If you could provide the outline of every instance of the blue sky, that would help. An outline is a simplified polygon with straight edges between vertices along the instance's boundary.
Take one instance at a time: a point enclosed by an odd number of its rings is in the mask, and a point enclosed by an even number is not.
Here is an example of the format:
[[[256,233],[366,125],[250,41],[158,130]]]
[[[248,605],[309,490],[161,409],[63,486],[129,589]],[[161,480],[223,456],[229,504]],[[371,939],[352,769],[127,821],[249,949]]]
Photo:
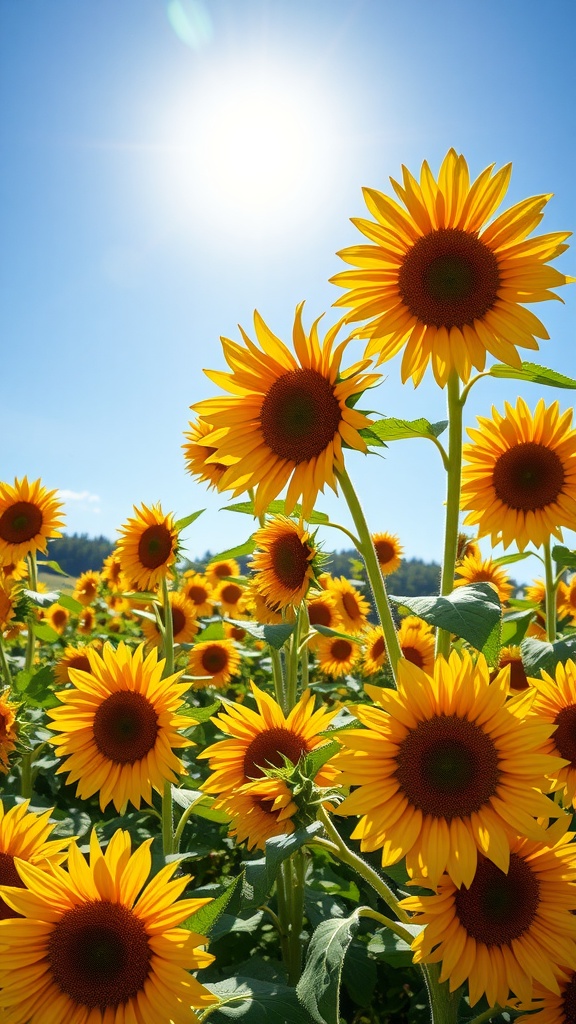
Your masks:
[[[0,0],[0,162],[2,374],[0,480],[28,475],[66,493],[67,531],[114,536],[136,504],[157,502],[180,517],[205,506],[208,510],[185,534],[190,555],[220,551],[247,538],[250,520],[218,509],[228,502],[186,475],[181,449],[191,404],[218,392],[201,370],[224,367],[219,336],[238,337],[237,323],[250,330],[256,307],[277,334],[289,338],[295,305],[305,298],[307,323],[324,311],[332,324],[337,290],[327,279],[344,266],[334,252],[360,239],[348,218],[363,215],[362,185],[389,191],[388,177],[428,159],[435,173],[450,145],[464,153],[474,176],[490,163],[515,165],[505,206],[533,194],[554,192],[541,230],[568,230],[576,227],[573,56],[576,39],[576,8],[571,0],[406,0],[85,0]],[[427,441],[402,441],[389,447],[385,460],[353,453],[347,463],[374,531],[397,531],[409,557],[440,560],[445,486],[439,460]],[[429,374],[418,390],[400,384],[398,357],[384,366],[385,382],[372,396],[379,413],[407,418],[443,419],[446,399]],[[548,303],[537,310],[552,336],[532,359],[576,377],[575,287],[563,289],[565,304]],[[491,381],[476,386],[467,407],[467,423],[521,394],[533,406],[543,392],[537,386]],[[344,504],[329,492],[317,505],[338,522],[350,523]],[[575,275],[576,261],[571,250],[554,265]],[[572,405],[572,392],[547,390],[545,398]],[[325,546],[341,548],[340,533],[324,533]],[[256,127],[245,115],[252,105],[259,109]],[[361,343],[351,344],[350,359],[361,356]]]

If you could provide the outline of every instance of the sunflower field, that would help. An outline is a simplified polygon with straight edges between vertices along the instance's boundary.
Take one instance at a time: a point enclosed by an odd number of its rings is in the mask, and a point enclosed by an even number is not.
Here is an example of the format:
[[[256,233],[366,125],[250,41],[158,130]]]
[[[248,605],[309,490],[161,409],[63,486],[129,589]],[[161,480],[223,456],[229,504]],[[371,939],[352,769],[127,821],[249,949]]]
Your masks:
[[[158,504],[136,504],[100,570],[81,573],[73,590],[40,584],[38,570],[61,571],[49,550],[65,523],[57,492],[25,477],[0,484],[0,1012],[2,1024],[419,1024],[576,1023],[576,552],[563,545],[563,529],[576,531],[576,437],[571,408],[540,396],[532,408],[520,397],[465,428],[465,402],[474,383],[487,377],[534,382],[546,396],[549,388],[576,389],[576,381],[519,356],[549,336],[528,305],[560,297],[553,290],[573,282],[549,264],[567,248],[568,233],[535,234],[549,196],[535,196],[499,213],[512,169],[489,167],[471,182],[465,158],[450,149],[435,177],[425,162],[418,181],[405,167],[392,195],[366,188],[367,217],[353,220],[364,240],[338,253],[349,267],[334,277],[344,315],[325,331],[296,308],[291,343],[281,340],[256,312],[252,331],[221,342],[228,370],[205,371],[220,393],[195,404],[183,446],[185,468],[246,519],[246,543],[216,555],[202,572],[185,568],[180,537],[201,512],[178,518]],[[385,580],[403,561],[401,537],[371,529],[345,465],[350,448],[369,456],[407,438],[431,443],[446,481],[445,539],[438,596],[389,596]],[[443,422],[376,417],[371,411],[381,363],[402,352],[401,379],[417,387],[428,370],[446,394],[447,418]],[[330,573],[330,560],[316,538],[319,525],[346,533],[371,584]],[[316,506],[326,484],[347,504],[354,531],[333,522]],[[520,593],[508,568],[529,554],[541,560],[542,576]],[[481,553],[480,540],[506,550],[499,559]]]

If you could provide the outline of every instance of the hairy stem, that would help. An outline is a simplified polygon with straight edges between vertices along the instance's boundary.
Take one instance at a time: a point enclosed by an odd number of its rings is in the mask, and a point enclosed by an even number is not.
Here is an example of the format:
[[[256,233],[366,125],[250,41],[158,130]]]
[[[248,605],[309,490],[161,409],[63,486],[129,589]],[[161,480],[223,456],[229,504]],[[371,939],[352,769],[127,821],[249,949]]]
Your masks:
[[[460,395],[460,379],[454,370],[448,379],[447,390],[449,428],[446,509],[444,547],[441,581],[441,595],[449,595],[453,590],[458,539],[462,460],[462,434],[463,404]],[[449,658],[451,637],[449,631],[438,629],[435,654]]]

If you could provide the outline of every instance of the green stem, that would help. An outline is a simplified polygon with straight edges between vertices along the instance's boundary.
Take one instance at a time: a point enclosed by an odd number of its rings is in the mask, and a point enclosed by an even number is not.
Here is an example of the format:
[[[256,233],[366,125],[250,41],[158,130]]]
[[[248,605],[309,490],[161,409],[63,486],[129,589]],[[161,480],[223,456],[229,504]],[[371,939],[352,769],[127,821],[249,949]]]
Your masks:
[[[25,660],[25,672],[31,672],[34,664],[36,640],[35,635],[35,625],[36,621],[33,609],[27,619],[28,631]],[[27,556],[29,575],[29,590],[37,592],[38,588],[37,569],[36,557],[34,551]]]
[[[326,831],[334,846],[334,853],[342,862],[347,864],[355,870],[359,875],[365,879],[395,914],[402,923],[410,923],[411,919],[407,913],[400,905],[392,891],[384,880],[375,870],[352,851],[345,844],[324,808],[320,807],[318,811],[318,817],[322,822]]]
[[[22,797],[26,799],[31,799],[32,795],[32,766],[33,750],[24,750],[21,757],[20,766],[20,792]]]
[[[298,850],[281,864],[277,879],[278,915],[282,953],[288,976],[288,984],[295,986],[300,978],[302,967],[302,950],[301,935],[303,924],[305,863],[303,851]]]
[[[421,964],[428,992],[431,1015],[431,1024],[457,1024],[458,1018],[458,1008],[462,993],[462,987],[450,993],[448,982],[439,983],[440,964]]]
[[[162,581],[163,614],[164,620],[164,631],[163,654],[165,661],[165,665],[163,673],[164,679],[174,673],[174,648],[172,611],[166,577],[164,577]]]
[[[163,852],[165,858],[175,852],[175,842],[173,822],[173,809],[171,787],[171,783],[165,780],[164,784],[162,800],[162,830]]]
[[[501,1013],[505,1009],[497,1004],[495,1006],[488,1009],[467,1022],[467,1024],[485,1024]]]
[[[300,609],[296,613],[296,622],[294,631],[290,639],[290,643],[287,661],[286,686],[286,698],[287,710],[291,711],[297,701],[298,666],[299,662],[300,628],[301,624]]]
[[[543,545],[545,574],[546,594],[545,611],[546,609],[546,622],[547,638],[550,643],[554,643],[556,639],[556,628],[557,624],[556,607],[556,593],[557,583],[554,572],[551,554],[551,549],[550,542],[548,541]]]
[[[399,923],[368,907],[361,907],[357,910],[360,917],[371,918],[386,927],[409,944],[413,943],[414,936],[404,928]]]
[[[308,646],[308,642],[300,642],[298,653],[300,660],[302,683],[302,689],[303,693],[308,687],[309,683],[309,667]],[[302,601],[298,614],[301,618],[300,625],[300,639],[304,635],[306,638],[310,632],[310,622],[307,608],[306,601]]]
[[[10,669],[2,641],[2,636],[0,631],[0,662],[6,685],[8,687],[12,687],[12,678]]]
[[[384,582],[373,541],[361,506],[346,470],[342,470],[337,476],[354,522],[360,542],[358,548],[364,560],[376,607],[382,627],[389,659],[394,677],[396,677],[397,665],[402,655],[388,599]]]
[[[462,434],[463,404],[460,394],[460,379],[454,370],[448,379],[447,390],[449,429],[446,508],[444,550],[441,581],[441,595],[448,595],[453,591],[458,539],[462,460]],[[451,636],[449,631],[438,629],[436,645],[436,654],[448,658],[450,652]]]
[[[282,959],[289,976],[290,974],[290,946],[289,939],[290,915],[289,896],[286,886],[286,880],[284,868],[285,862],[280,865],[276,878],[276,892],[279,926],[279,935]]]
[[[284,714],[288,714],[287,697],[285,692],[284,677],[280,652],[275,648],[270,645],[270,652],[272,667],[273,680],[276,700],[282,709]]]
[[[174,852],[178,854],[180,847],[180,843],[185,826],[194,812],[195,804],[192,803],[183,811],[175,831],[173,841]]]

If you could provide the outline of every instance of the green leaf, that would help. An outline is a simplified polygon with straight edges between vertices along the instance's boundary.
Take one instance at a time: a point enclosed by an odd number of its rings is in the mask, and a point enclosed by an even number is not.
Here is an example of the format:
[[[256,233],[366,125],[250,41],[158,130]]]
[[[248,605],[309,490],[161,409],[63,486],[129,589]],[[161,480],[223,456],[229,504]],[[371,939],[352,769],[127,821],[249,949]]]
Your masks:
[[[226,619],[231,623],[244,629],[250,635],[260,640],[263,640],[279,651],[294,631],[296,624],[282,623],[274,625],[266,624],[259,624],[246,620],[238,620]]]
[[[489,583],[477,583],[456,588],[450,595],[438,597],[398,597],[390,595],[390,600],[396,604],[403,606],[430,624],[446,630],[464,639],[479,651],[483,649],[500,618],[501,606],[497,593]]]
[[[311,841],[323,828],[321,823],[317,821],[289,835],[276,836],[266,841],[265,848],[265,856],[256,860],[246,861],[244,865],[244,877],[242,891],[237,909],[248,909],[261,906],[266,900],[274,884],[280,865],[293,853]]]
[[[382,960],[394,967],[403,967],[411,965],[413,961],[413,955],[410,944],[386,928],[377,930],[368,943],[368,951],[379,960]],[[424,926],[418,925],[403,924],[402,927],[416,937],[422,930]]]
[[[537,676],[542,670],[553,675],[558,664],[563,664],[569,660],[576,660],[576,635],[568,639],[557,640],[553,644],[528,637],[522,641],[521,646],[523,664],[526,674],[530,676]]]
[[[254,503],[251,501],[246,501],[223,507],[220,511],[232,511],[247,514],[257,518],[254,514]],[[285,515],[285,504],[284,500],[275,500],[270,503],[266,509],[266,513],[273,515]],[[313,511],[310,517],[306,521],[312,524],[326,524],[330,522],[329,516],[324,513],[317,511]],[[302,505],[296,504],[289,516],[300,519],[302,512]]]
[[[60,596],[59,592],[39,592],[26,589],[22,593],[35,605],[41,607],[47,607],[59,601]]]
[[[224,628],[222,620],[218,619],[217,621],[211,622],[199,633],[195,636],[195,643],[204,642],[210,640],[219,640],[224,639]],[[192,647],[193,645],[182,645]]]
[[[51,688],[54,680],[52,668],[45,666],[34,673],[23,671],[19,672],[15,678],[14,683],[16,690],[25,696],[26,703],[36,708],[46,708],[58,706],[59,702]]]
[[[559,566],[567,568],[576,568],[576,551],[572,551],[561,545],[557,545],[552,548],[552,558],[557,564]]]
[[[314,1022],[318,1024],[339,1024],[339,993],[344,957],[359,926],[359,915],[355,911],[349,918],[339,918],[322,922],[316,929],[309,944],[305,968],[296,989],[298,996]]]
[[[489,373],[492,377],[522,380],[537,383],[541,385],[557,387],[567,389],[576,389],[576,380],[566,376],[552,369],[529,362],[522,362],[521,367],[517,368],[502,364],[497,364],[491,367]]]
[[[486,659],[488,666],[493,667],[497,666],[501,647],[501,619],[498,619],[482,648],[482,653]]]
[[[304,774],[310,778],[314,779],[321,767],[335,754],[341,749],[341,745],[335,740],[332,740],[327,743],[317,748],[306,756],[304,760]]]
[[[501,556],[493,560],[493,565],[505,565],[514,563],[536,555],[536,552],[530,551],[523,551]]]
[[[358,645],[358,635],[354,636],[338,631],[318,623],[311,627],[317,632],[326,637],[335,637],[345,639]]]
[[[356,1004],[367,1009],[371,1004],[378,978],[378,971],[376,962],[369,954],[367,947],[364,943],[354,939],[348,948],[344,962],[342,976],[342,981],[348,993]]]
[[[38,639],[48,643],[53,643],[59,639],[59,634],[47,623],[44,622],[34,623],[34,631],[35,635]]]
[[[187,516],[182,518],[175,522],[174,526],[175,530],[179,533],[194,522],[206,509],[201,509]]]
[[[206,707],[202,707],[186,706],[186,715],[192,717],[199,723],[207,721],[218,712],[221,702],[220,700],[216,700],[215,702]]]
[[[180,788],[172,786],[172,798],[175,804],[183,809],[192,808],[194,814],[207,820],[213,821],[217,823],[225,823],[229,822],[229,817],[222,812],[218,811],[213,808],[213,798],[199,790],[189,789],[184,787]]]
[[[223,913],[236,889],[241,882],[242,875],[238,875],[233,881],[219,896],[215,898],[208,904],[201,908],[184,921],[182,926],[191,931],[195,931],[203,935],[209,935],[217,921]]]
[[[375,447],[386,448],[388,447],[374,431],[369,427],[365,427],[358,431],[360,435],[366,442],[369,447]]]
[[[506,614],[502,622],[501,642],[503,646],[519,646],[524,638],[529,625],[533,617],[533,610],[521,611]]]
[[[59,598],[59,604],[75,615],[81,614],[84,606],[78,601],[69,595],[62,593]]]
[[[211,561],[219,561],[251,554],[254,550],[256,545],[253,537],[251,537],[241,544],[212,556],[211,557]]]
[[[231,1020],[241,1020],[242,1024],[312,1024],[312,1019],[303,1008],[297,994],[297,990],[282,984],[239,976],[205,986],[221,1000],[222,1005],[209,1015],[210,1024],[224,1024]]]
[[[46,567],[54,572],[66,576],[70,575],[64,571],[56,561],[52,560],[48,561],[42,560],[38,560],[37,563],[38,567]]]
[[[440,421],[432,424],[426,418],[420,418],[410,421],[392,417],[387,417],[374,422],[368,429],[382,441],[391,441],[412,438],[424,438],[436,440],[448,425],[448,421]]]

